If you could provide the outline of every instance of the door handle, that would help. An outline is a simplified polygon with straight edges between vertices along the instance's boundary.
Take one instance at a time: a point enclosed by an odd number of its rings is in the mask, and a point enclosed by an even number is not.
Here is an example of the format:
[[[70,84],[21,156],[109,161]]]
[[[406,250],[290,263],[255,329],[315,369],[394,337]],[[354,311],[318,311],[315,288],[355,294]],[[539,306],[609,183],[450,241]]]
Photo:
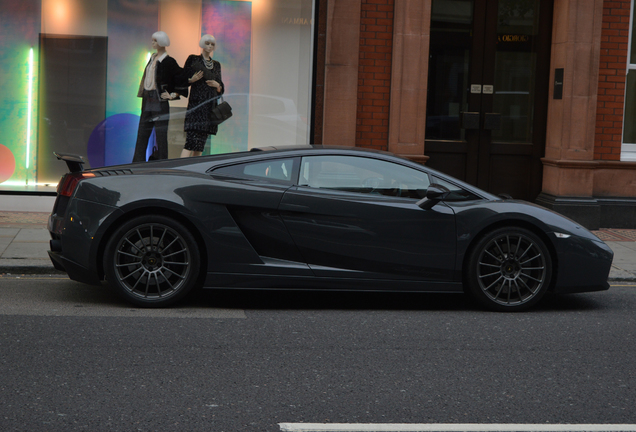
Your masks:
[[[460,128],[465,129],[480,129],[480,112],[460,112]]]
[[[484,123],[484,129],[487,130],[500,130],[501,128],[501,119],[502,117],[500,113],[487,113],[485,114]]]
[[[294,204],[288,203],[281,203],[278,210],[283,211],[304,212],[308,212],[310,209],[310,207],[305,205]]]

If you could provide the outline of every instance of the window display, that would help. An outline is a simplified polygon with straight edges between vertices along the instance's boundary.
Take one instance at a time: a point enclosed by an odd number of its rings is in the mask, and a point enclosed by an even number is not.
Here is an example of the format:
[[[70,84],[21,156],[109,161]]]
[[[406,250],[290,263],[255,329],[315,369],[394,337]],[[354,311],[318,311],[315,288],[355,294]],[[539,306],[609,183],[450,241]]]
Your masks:
[[[89,167],[112,166],[147,159],[156,147],[160,158],[241,151],[257,146],[308,144],[309,140],[315,0],[191,0],[0,0],[0,113],[0,190],[35,191],[53,191],[66,167],[53,156],[52,151],[81,154]],[[155,74],[166,58],[173,58],[178,68],[171,71],[185,84],[186,92],[173,87],[156,101],[158,110],[141,110],[153,104],[138,95],[140,80],[148,67],[155,63]],[[222,123],[203,128],[193,127],[195,100],[215,100],[220,94],[232,109],[232,116]],[[153,49],[150,38],[156,31],[170,36],[170,44],[165,51]],[[205,35],[213,35],[214,47],[207,59],[199,43]],[[192,81],[198,62],[202,77]],[[198,98],[204,85],[210,90],[203,99]],[[206,70],[219,73],[211,78],[204,75]],[[138,137],[140,142],[137,156],[135,152]]]

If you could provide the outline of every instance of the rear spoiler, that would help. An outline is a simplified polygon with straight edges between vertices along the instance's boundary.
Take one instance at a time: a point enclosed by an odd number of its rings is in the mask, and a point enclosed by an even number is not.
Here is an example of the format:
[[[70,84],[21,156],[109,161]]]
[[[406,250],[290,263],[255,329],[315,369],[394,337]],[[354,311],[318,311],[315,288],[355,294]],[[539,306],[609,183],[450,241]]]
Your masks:
[[[62,160],[66,162],[68,168],[72,173],[79,172],[83,171],[83,165],[85,162],[83,158],[79,155],[69,154],[65,154],[54,152],[54,154],[58,160]]]

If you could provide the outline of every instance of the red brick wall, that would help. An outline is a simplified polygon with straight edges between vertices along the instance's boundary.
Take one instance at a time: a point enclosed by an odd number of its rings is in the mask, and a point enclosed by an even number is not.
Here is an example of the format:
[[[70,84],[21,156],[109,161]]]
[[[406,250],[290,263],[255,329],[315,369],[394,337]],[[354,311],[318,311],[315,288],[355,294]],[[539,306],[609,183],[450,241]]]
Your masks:
[[[356,135],[356,146],[388,151],[388,140],[392,52],[393,32],[394,0],[362,0],[361,13],[360,45],[358,83],[358,97]]]
[[[625,84],[628,49],[628,42],[630,19],[630,0],[605,0],[604,3],[599,72],[599,81],[594,159],[599,160],[620,160],[622,133]]]

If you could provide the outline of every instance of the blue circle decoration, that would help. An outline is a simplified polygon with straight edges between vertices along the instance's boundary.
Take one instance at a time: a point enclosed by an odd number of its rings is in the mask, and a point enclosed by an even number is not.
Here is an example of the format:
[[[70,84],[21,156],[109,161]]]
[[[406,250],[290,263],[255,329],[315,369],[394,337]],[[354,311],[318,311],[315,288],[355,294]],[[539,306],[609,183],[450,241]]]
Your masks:
[[[94,168],[131,163],[134,153],[140,116],[127,113],[120,113],[108,117],[97,125],[92,132],[89,138],[87,146],[87,155],[91,168]],[[154,142],[154,132],[149,142]],[[152,152],[152,144],[149,151]]]

